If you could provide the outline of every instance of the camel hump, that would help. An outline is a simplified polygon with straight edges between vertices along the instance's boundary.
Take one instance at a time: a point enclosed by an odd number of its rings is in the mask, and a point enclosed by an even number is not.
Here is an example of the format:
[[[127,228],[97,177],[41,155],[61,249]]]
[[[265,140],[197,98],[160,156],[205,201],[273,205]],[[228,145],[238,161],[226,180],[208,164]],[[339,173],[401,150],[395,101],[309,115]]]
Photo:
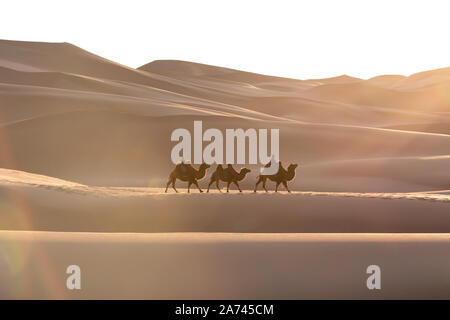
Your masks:
[[[224,169],[222,165],[223,164],[218,164],[216,168],[215,173],[223,174]]]
[[[175,169],[182,175],[187,175],[192,167],[190,164],[182,163],[178,164],[177,164]]]
[[[231,164],[228,164],[227,167],[228,172],[233,175],[236,175],[238,173],[233,167]]]

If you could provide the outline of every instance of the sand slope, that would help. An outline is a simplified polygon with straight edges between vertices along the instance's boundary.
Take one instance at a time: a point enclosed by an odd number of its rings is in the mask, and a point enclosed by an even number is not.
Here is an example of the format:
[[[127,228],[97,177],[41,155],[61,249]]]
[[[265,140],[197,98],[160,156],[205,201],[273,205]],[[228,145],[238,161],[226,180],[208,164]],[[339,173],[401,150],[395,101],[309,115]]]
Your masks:
[[[192,128],[193,120],[203,120],[205,128],[279,128],[281,133],[281,156],[284,161],[300,163],[303,179],[294,182],[296,188],[323,191],[374,192],[406,192],[449,188],[446,158],[432,159],[448,155],[450,149],[449,126],[448,69],[433,70],[407,77],[385,76],[364,80],[345,75],[326,79],[294,80],[181,61],[155,61],[136,69],[107,60],[68,43],[44,43],[1,40],[0,45],[0,140],[3,146],[0,156],[0,167],[38,173],[91,185],[161,187],[170,170],[171,131],[177,128]],[[244,184],[249,189],[255,178],[253,174]],[[406,170],[410,166],[416,170]]]
[[[182,61],[155,61],[138,68],[131,68],[95,55],[68,43],[43,43],[0,40],[0,260],[0,298],[110,298],[201,299],[396,298],[449,298],[450,166],[450,68],[431,70],[409,76],[384,75],[364,80],[345,75],[321,79],[295,80]],[[179,194],[163,192],[167,177],[172,168],[170,134],[177,127],[192,130],[193,120],[202,120],[204,128],[280,129],[280,150],[283,164],[298,163],[297,176],[290,184],[293,194],[252,192],[259,166],[249,166],[252,171],[241,185],[245,192],[199,194],[196,189],[188,196],[184,184],[178,183]],[[77,263],[82,269],[82,291],[68,291],[65,287],[66,267]],[[377,263],[382,269],[382,290],[374,292],[366,289],[366,267]],[[211,169],[200,185],[204,188],[211,173]]]
[[[300,299],[308,298],[335,299],[449,299],[450,262],[448,254],[450,247],[449,234],[288,234],[277,234],[165,233],[149,234],[123,233],[119,234],[0,231],[0,297],[11,299],[25,298],[94,299]],[[75,263],[81,267],[81,290],[70,291],[66,287],[66,267]],[[381,267],[381,290],[368,290],[366,286],[366,268],[373,263]]]
[[[229,194],[214,192],[200,195],[196,189],[188,194],[181,187],[177,195],[172,191],[166,194],[163,189],[157,188],[93,187],[27,173],[0,169],[0,206],[3,213],[0,219],[1,229],[20,230],[85,231],[96,232],[279,232],[283,233],[296,232],[448,232],[450,228],[450,219],[448,212],[450,197],[447,190],[436,192],[396,193],[352,193],[338,192],[296,191],[290,194],[284,191],[277,194],[247,191],[241,195],[234,190]]]

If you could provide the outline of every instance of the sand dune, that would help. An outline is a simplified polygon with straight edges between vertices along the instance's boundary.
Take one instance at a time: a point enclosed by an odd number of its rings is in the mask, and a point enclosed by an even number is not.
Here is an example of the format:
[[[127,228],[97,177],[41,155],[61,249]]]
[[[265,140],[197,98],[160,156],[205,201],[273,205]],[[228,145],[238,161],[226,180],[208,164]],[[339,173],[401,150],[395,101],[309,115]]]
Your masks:
[[[427,191],[404,193],[375,193],[296,191],[290,194],[284,191],[279,194],[247,191],[242,194],[233,191],[229,194],[219,194],[215,189],[209,194],[200,194],[194,189],[190,195],[181,187],[177,195],[172,191],[166,194],[162,188],[110,187],[95,187],[68,182],[40,175],[2,169],[0,173],[0,196],[3,215],[0,221],[3,229],[22,230],[81,231],[100,232],[302,232],[448,232],[450,228],[450,219],[447,214],[450,200],[450,196],[444,192]]]
[[[433,299],[448,299],[450,261],[448,255],[450,239],[448,234],[277,234],[165,233],[149,234],[123,233],[119,234],[0,231],[0,264],[1,298],[18,299],[22,298],[59,299],[270,299]],[[368,290],[366,286],[366,267],[375,263],[381,267],[381,290]],[[65,286],[67,277],[66,268],[74,263],[81,267],[81,290],[67,290]]]
[[[450,68],[443,68],[439,69],[431,70],[413,74],[409,76],[395,75],[388,75],[376,76],[371,78],[366,81],[372,84],[387,88],[409,91],[421,90],[427,88],[431,86],[441,85],[448,86],[450,78]]]
[[[1,50],[0,65],[5,68],[31,72],[40,71],[63,72],[114,80],[121,80],[151,85],[152,79],[151,75],[139,71],[108,60],[95,55],[73,45],[68,43],[49,43],[35,42],[13,41],[2,40],[0,43]]]
[[[406,157],[429,157],[446,155],[450,149],[450,137],[446,135],[418,133],[362,127],[304,124],[275,121],[257,121],[232,117],[211,115],[207,116],[189,116],[189,113],[197,110],[186,110],[185,115],[152,117],[101,110],[97,111],[87,110],[57,113],[43,117],[36,117],[26,121],[16,121],[3,126],[3,130],[7,132],[8,152],[14,157],[14,163],[9,166],[3,158],[2,166],[62,178],[78,182],[97,185],[136,186],[147,186],[149,181],[153,181],[152,187],[159,187],[163,185],[172,166],[170,159],[170,151],[173,145],[170,141],[170,133],[177,128],[186,128],[193,130],[193,120],[203,120],[205,130],[210,127],[221,129],[232,128],[281,128],[281,156],[285,163],[294,162],[301,164],[298,181],[300,182],[303,172],[308,175],[308,169],[303,169],[303,165],[317,165],[323,162],[384,158],[385,166],[389,167],[390,159],[401,166],[400,160]],[[441,189],[444,181],[435,174],[444,172],[440,167],[431,166],[422,166],[423,172],[411,172],[412,177],[429,173],[430,179],[423,180],[425,185]],[[354,174],[366,177],[379,166],[373,166],[374,162],[365,162],[359,171]],[[378,170],[379,178],[390,178],[391,172]],[[255,170],[249,181],[254,181],[257,167],[251,167]],[[163,113],[169,111],[161,106],[155,112],[159,111]],[[323,173],[317,172],[317,179],[323,180]],[[346,191],[359,191],[347,187]],[[395,191],[411,191],[399,188]],[[339,176],[339,172],[335,171],[333,176]],[[347,170],[341,175],[349,175]],[[88,108],[91,104],[82,104]],[[408,178],[407,171],[403,177]]]
[[[434,112],[445,111],[449,109],[450,103],[447,96],[436,94],[434,87],[423,89],[419,91],[402,91],[395,89],[389,89],[363,82],[346,84],[330,84],[312,88],[307,92],[307,96],[315,98],[320,98],[325,100],[341,102],[350,104],[374,106],[412,110],[426,110],[429,112]],[[448,92],[448,87],[442,89]]]
[[[0,167],[42,174],[90,185],[113,186],[162,187],[171,168],[169,158],[171,146],[170,133],[177,128],[191,128],[194,120],[202,120],[205,128],[281,128],[281,156],[283,161],[300,163],[299,174],[293,185],[297,190],[361,192],[405,192],[448,189],[448,159],[444,157],[450,154],[448,87],[448,69],[433,70],[405,77],[383,76],[363,80],[344,75],[325,79],[295,80],[182,61],[154,61],[136,70],[108,60],[66,43],[46,43],[11,41],[0,41],[0,129],[3,146],[0,159]],[[251,189],[257,168],[252,166],[253,174],[242,184]]]
[[[396,84],[407,77],[400,75],[383,75],[381,76],[376,76],[371,78],[366,81],[371,84],[376,85],[387,88],[390,88],[395,87]]]
[[[436,122],[434,123],[422,123],[410,124],[390,126],[386,126],[385,128],[393,129],[395,130],[410,131],[434,133],[439,133],[443,134],[450,135],[450,126],[449,122]]]
[[[136,69],[105,59],[68,43],[44,43],[0,40],[0,229],[0,298],[210,298],[287,298],[448,298],[449,235],[450,219],[448,213],[450,198],[450,68],[427,71],[408,76],[383,75],[364,80],[345,75],[322,79],[296,80],[183,61],[157,60]],[[184,183],[178,183],[179,195],[163,189],[173,165],[170,160],[171,132],[179,127],[193,130],[193,120],[202,120],[204,128],[280,129],[280,155],[284,164],[299,163],[296,178],[289,184],[293,193],[252,193],[259,166],[248,166],[252,171],[241,185],[245,192],[199,194],[196,189],[188,196]],[[73,293],[65,289],[65,267],[75,263],[83,269],[83,290]],[[383,291],[367,291],[365,268],[371,264],[381,265],[383,272]],[[204,188],[212,170],[200,184]]]
[[[196,79],[201,78],[223,80],[232,82],[256,84],[276,82],[280,81],[284,83],[290,83],[298,87],[301,87],[304,81],[294,79],[290,79],[264,75],[248,72],[202,64],[184,61],[162,60],[157,60],[138,68],[139,70],[162,75],[174,78],[192,78]]]
[[[406,90],[414,90],[428,87],[432,85],[448,85],[450,78],[450,67],[438,69],[416,73],[408,77],[397,83],[395,87]]]

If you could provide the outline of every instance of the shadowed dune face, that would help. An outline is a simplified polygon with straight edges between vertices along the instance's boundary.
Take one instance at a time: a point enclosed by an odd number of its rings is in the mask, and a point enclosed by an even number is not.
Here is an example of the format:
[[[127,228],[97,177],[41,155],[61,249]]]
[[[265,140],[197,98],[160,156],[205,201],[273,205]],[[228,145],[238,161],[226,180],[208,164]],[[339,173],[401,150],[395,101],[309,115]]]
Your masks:
[[[192,130],[193,120],[202,120],[205,128],[244,128],[280,128],[281,157],[284,163],[301,163],[295,180],[290,183],[293,189],[308,189],[344,191],[416,191],[448,188],[450,143],[450,102],[448,69],[433,70],[409,76],[381,76],[363,80],[344,75],[326,79],[298,80],[275,77],[182,61],[155,61],[136,69],[107,60],[67,43],[49,43],[0,41],[0,140],[2,147],[0,154],[0,167],[22,170],[94,185],[113,186],[163,186],[172,166],[170,159],[170,134],[176,127]],[[248,166],[252,171],[241,184],[245,189],[254,187],[258,167]]]

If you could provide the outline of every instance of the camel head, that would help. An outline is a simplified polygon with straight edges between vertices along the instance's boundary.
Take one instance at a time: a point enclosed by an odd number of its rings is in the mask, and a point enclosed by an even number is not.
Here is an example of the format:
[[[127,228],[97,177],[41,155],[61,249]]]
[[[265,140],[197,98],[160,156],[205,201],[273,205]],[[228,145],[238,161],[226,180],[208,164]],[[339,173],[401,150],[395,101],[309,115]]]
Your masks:
[[[291,170],[295,170],[298,166],[298,164],[290,164],[288,167],[288,171],[290,169]]]
[[[285,177],[287,181],[291,181],[295,176],[295,171],[298,166],[298,164],[290,164],[288,167],[286,176]]]
[[[247,168],[244,167],[240,169],[240,173],[239,171],[237,178],[236,176],[237,181],[242,181],[245,177],[247,174],[247,173],[251,172],[251,170]]]
[[[199,169],[201,170],[205,170],[211,167],[210,165],[203,162],[200,166]]]
[[[206,172],[209,167],[210,169],[210,165],[205,163],[202,163],[199,168],[199,170],[194,172],[194,175],[197,180],[201,180],[202,179],[206,176]]]

